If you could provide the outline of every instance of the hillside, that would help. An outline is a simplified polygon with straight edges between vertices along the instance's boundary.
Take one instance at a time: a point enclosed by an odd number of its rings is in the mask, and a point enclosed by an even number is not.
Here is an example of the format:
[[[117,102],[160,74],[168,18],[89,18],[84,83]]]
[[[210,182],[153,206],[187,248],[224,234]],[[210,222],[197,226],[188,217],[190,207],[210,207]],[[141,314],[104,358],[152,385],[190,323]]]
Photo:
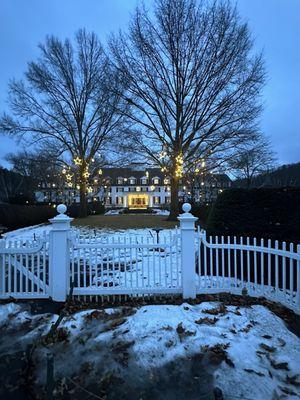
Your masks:
[[[252,182],[251,187],[285,187],[289,186],[296,187],[300,187],[300,162],[296,163],[283,165],[278,168],[266,173],[259,175],[254,178]],[[232,184],[236,187],[246,187],[246,179],[238,179]]]

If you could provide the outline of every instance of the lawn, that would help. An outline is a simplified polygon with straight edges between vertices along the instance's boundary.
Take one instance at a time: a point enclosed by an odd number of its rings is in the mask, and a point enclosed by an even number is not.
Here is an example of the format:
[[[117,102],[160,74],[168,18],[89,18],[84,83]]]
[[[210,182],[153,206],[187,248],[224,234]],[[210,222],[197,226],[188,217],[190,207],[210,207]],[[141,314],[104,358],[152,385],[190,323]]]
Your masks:
[[[74,220],[72,224],[75,226],[88,226],[92,228],[107,228],[115,230],[122,229],[134,229],[153,228],[158,227],[166,229],[169,228],[169,229],[173,228],[177,225],[179,225],[179,221],[168,221],[166,216],[149,215],[141,214],[126,214],[124,215],[101,215],[89,216],[85,218],[78,218]]]

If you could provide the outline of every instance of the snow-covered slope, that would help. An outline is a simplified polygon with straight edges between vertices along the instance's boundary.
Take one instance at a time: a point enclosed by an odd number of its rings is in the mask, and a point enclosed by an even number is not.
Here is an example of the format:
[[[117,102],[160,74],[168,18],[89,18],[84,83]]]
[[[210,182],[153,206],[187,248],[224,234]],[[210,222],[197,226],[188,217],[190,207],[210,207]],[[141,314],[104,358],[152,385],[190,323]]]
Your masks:
[[[53,352],[57,377],[65,377],[67,383],[70,377],[75,381],[79,379],[85,387],[99,381],[109,374],[119,379],[111,381],[108,399],[115,399],[119,393],[136,393],[130,399],[174,399],[171,394],[176,390],[179,399],[199,399],[201,394],[215,385],[222,389],[225,399],[239,398],[244,399],[263,400],[285,398],[295,399],[300,397],[300,339],[288,330],[283,321],[266,308],[259,305],[250,307],[224,306],[214,302],[192,305],[187,303],[180,305],[152,305],[136,308],[121,307],[112,309],[80,311],[65,318],[60,326],[60,338],[53,343],[39,344],[35,354],[35,373],[40,384],[45,383],[46,355],[49,351]],[[27,344],[45,334],[55,319],[55,314],[31,315],[28,306],[9,304],[0,306],[0,325],[2,332],[1,354],[23,350]],[[137,397],[142,392],[148,393],[150,397]],[[72,388],[72,381],[68,382]],[[187,398],[184,394],[190,393]]]

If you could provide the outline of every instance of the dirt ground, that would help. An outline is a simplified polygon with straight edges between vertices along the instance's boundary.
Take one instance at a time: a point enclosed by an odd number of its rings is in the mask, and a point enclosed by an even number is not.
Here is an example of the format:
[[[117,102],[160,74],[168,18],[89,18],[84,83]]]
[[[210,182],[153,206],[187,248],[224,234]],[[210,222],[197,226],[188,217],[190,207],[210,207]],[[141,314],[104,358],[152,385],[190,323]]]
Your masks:
[[[77,226],[88,226],[92,228],[103,228],[115,230],[122,229],[138,229],[159,227],[165,229],[169,228],[173,228],[177,225],[179,225],[179,221],[167,221],[167,216],[162,216],[139,214],[125,214],[123,215],[101,215],[89,216],[85,218],[78,218],[73,221],[72,225]]]

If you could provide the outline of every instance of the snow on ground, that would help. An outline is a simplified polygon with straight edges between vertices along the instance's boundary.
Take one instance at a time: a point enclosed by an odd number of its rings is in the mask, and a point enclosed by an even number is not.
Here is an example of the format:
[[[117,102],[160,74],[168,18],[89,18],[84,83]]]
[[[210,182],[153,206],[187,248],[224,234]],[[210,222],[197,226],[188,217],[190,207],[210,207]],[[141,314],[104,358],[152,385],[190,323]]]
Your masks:
[[[142,237],[156,238],[156,233],[153,229],[149,228],[137,229],[119,229],[119,230],[103,228],[91,228],[87,226],[86,227],[71,227],[71,232],[81,239],[86,238],[93,236],[101,237],[105,237],[109,235],[116,235],[127,236],[129,237],[134,235],[139,237],[144,236]],[[41,238],[46,234],[50,232],[52,228],[52,224],[42,224],[19,229],[5,233],[3,237],[8,240],[31,240]],[[163,238],[168,236],[173,229],[164,229],[159,232],[159,237]]]
[[[283,321],[266,308],[259,305],[250,307],[222,306],[218,303],[212,302],[195,305],[185,303],[181,305],[157,305],[145,306],[137,309],[125,307],[103,310],[87,310],[78,312],[65,318],[59,328],[62,333],[54,343],[39,344],[34,356],[36,377],[39,384],[45,384],[46,355],[50,350],[54,353],[56,378],[72,377],[73,381],[78,379],[84,387],[93,387],[94,394],[98,383],[109,375],[112,382],[107,382],[109,393],[107,399],[117,399],[120,394],[129,393],[121,399],[199,399],[201,394],[210,389],[210,385],[217,386],[222,389],[225,399],[239,398],[252,400],[293,399],[300,397],[300,339],[288,330]],[[0,323],[2,335],[1,355],[23,350],[28,343],[44,334],[50,327],[56,316],[51,314],[31,315],[26,305],[7,304],[0,306]],[[141,392],[146,393],[145,397],[140,396]]]
[[[153,214],[158,215],[165,216],[167,216],[171,213],[167,210],[163,210],[158,208],[153,208],[152,211]],[[103,215],[118,215],[123,213],[124,211],[124,209],[116,209],[114,210],[109,210]],[[144,214],[146,215],[150,215],[152,214],[146,213]]]
[[[48,224],[44,223],[46,224],[41,224],[27,227],[8,232],[2,235],[6,240],[33,240],[38,238],[42,238],[44,235],[49,233],[52,228],[51,224]]]

